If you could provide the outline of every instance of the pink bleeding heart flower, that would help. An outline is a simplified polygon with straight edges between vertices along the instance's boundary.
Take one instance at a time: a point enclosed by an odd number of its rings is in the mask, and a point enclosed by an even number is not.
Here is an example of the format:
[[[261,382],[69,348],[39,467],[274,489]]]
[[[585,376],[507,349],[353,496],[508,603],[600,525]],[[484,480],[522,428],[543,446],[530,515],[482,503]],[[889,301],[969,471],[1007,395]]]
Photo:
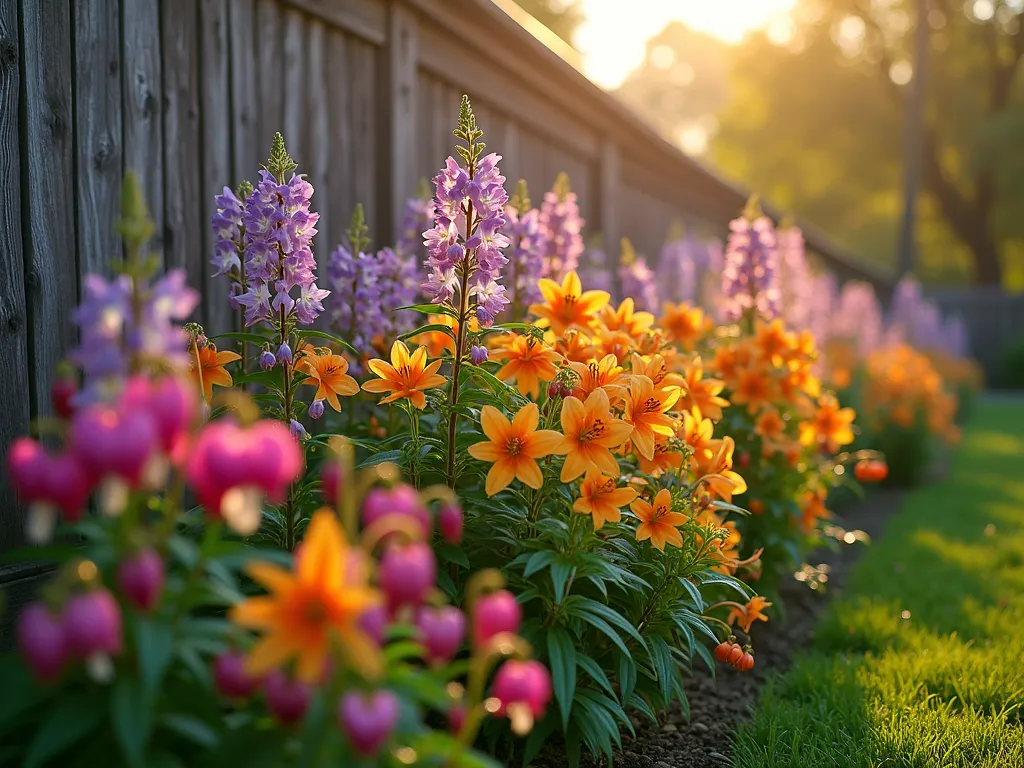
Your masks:
[[[154,549],[145,549],[122,562],[118,570],[118,581],[121,591],[130,602],[142,611],[148,613],[155,608],[161,596],[165,577],[164,564],[159,554]]]
[[[500,701],[500,707],[496,714],[504,717],[509,708],[518,705],[524,705],[535,719],[543,714],[552,694],[552,685],[550,675],[546,667],[536,660],[523,661],[512,659],[505,662],[499,669],[495,677],[491,694]]]
[[[58,679],[68,656],[68,652],[63,617],[58,613],[53,612],[46,604],[37,601],[24,608],[19,616],[17,630],[17,639],[20,652],[35,676],[40,682],[49,683]]]
[[[395,694],[387,690],[379,690],[369,694],[354,691],[344,694],[339,701],[337,713],[339,726],[347,736],[356,752],[365,757],[375,754],[389,739],[397,722],[399,714],[399,701]]]
[[[421,607],[417,613],[416,620],[419,641],[424,645],[427,660],[432,664],[444,664],[453,658],[459,650],[465,637],[466,623],[464,613],[454,606],[444,606],[439,608]]]
[[[51,481],[51,468],[49,456],[40,442],[28,437],[18,437],[11,444],[7,454],[8,473],[21,500],[28,504],[43,500],[49,500],[49,488]]]
[[[342,475],[341,469],[338,461],[329,455],[321,467],[321,475],[322,493],[327,503],[332,506],[337,505],[341,489]]]
[[[438,527],[444,540],[450,544],[459,544],[462,539],[464,523],[464,515],[460,506],[454,502],[443,502],[439,509],[437,516]]]
[[[422,602],[433,585],[436,577],[436,562],[432,549],[425,543],[390,546],[385,552],[380,562],[378,573],[380,589],[385,593],[389,606],[393,610],[405,605],[417,606]]]
[[[8,469],[14,486],[21,500],[28,505],[27,536],[32,543],[42,543],[50,539],[56,520],[56,513],[59,509],[66,519],[73,522],[78,520],[91,491],[91,486],[85,473],[73,456],[67,453],[51,457],[39,442],[27,437],[20,437],[12,443],[7,456]]]
[[[121,398],[122,408],[126,410],[138,410],[149,414],[156,426],[160,447],[166,454],[177,457],[182,451],[182,444],[186,439],[191,427],[197,421],[199,401],[194,384],[178,377],[168,376],[154,382],[143,376],[135,376],[127,384]]]
[[[159,446],[157,430],[153,419],[145,411],[138,409],[119,411],[105,405],[93,405],[77,412],[70,425],[69,440],[69,451],[95,483],[109,476],[116,476],[132,487],[139,487],[143,473],[150,459]]]
[[[311,699],[311,687],[307,684],[289,677],[283,671],[275,670],[266,677],[263,686],[267,704],[270,711],[279,722],[286,725],[292,725],[300,721],[305,715]]]
[[[409,484],[398,484],[390,488],[376,486],[366,494],[362,507],[362,521],[364,526],[369,528],[388,515],[396,515],[410,519],[415,523],[421,538],[425,539],[429,535],[431,528],[430,514],[416,489]]]
[[[121,652],[123,639],[121,610],[113,595],[105,589],[99,588],[71,597],[65,607],[63,617],[68,650],[75,658],[85,659],[100,654],[116,657]]]
[[[225,697],[231,699],[244,699],[252,695],[261,683],[261,679],[247,674],[245,670],[246,664],[246,655],[240,651],[232,650],[220,654],[214,659],[213,666],[214,680],[218,692]]]
[[[514,634],[518,632],[522,618],[522,610],[515,598],[511,593],[505,590],[500,590],[478,598],[474,607],[472,619],[473,623],[473,642],[478,647],[484,644],[493,637],[501,633],[509,633]]]
[[[378,645],[382,645],[385,639],[387,627],[389,623],[389,619],[387,610],[385,606],[378,603],[367,608],[360,616],[358,620],[358,626]]]

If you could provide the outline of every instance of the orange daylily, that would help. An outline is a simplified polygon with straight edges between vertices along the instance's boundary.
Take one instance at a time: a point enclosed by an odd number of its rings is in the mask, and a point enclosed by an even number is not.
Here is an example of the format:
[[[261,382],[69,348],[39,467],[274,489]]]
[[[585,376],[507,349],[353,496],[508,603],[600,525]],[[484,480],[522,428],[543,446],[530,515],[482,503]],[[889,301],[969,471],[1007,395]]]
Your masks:
[[[598,312],[608,303],[610,296],[607,292],[594,290],[583,292],[581,281],[575,270],[565,275],[561,285],[548,278],[543,278],[537,283],[545,302],[529,306],[529,311],[540,318],[538,325],[542,327],[550,326],[554,333],[561,334],[570,328],[586,331],[596,326]]]
[[[654,323],[655,319],[652,313],[642,311],[638,312],[634,311],[635,307],[633,298],[625,298],[616,310],[610,304],[603,307],[600,313],[600,318],[605,327],[610,331],[621,331],[635,340],[648,331]]]
[[[200,368],[202,376],[202,388],[205,401],[209,403],[212,399],[214,385],[222,387],[229,387],[233,385],[232,375],[223,367],[229,363],[242,359],[239,354],[229,351],[218,352],[213,342],[208,342],[204,345],[193,348],[198,354]],[[195,355],[190,355],[190,375],[199,385],[200,377],[196,367]]]
[[[694,407],[692,411],[685,411],[682,415],[682,424],[677,434],[691,447],[693,452],[691,462],[695,469],[710,460],[714,426],[711,420],[703,417],[700,408]]]
[[[592,516],[594,529],[598,530],[607,522],[618,523],[621,519],[621,507],[633,502],[637,496],[637,491],[629,487],[617,487],[617,477],[607,477],[594,467],[590,467],[580,485],[580,496],[573,504],[574,511],[579,514],[587,514]]]
[[[511,422],[497,409],[486,404],[481,411],[481,426],[488,440],[469,446],[469,454],[479,460],[493,463],[486,480],[486,493],[491,497],[504,489],[516,478],[531,488],[540,488],[543,483],[543,476],[536,460],[552,454],[562,442],[563,437],[559,432],[551,430],[538,430],[539,420],[539,411],[536,403],[530,403],[519,410]]]
[[[856,415],[852,407],[840,408],[837,400],[832,394],[825,394],[818,400],[818,409],[812,418],[800,424],[800,442],[804,445],[820,444],[833,454],[841,446],[853,443],[854,437],[851,425]]]
[[[675,304],[666,302],[662,306],[662,315],[659,322],[660,326],[669,333],[670,339],[676,341],[687,351],[693,350],[710,328],[712,319],[706,318],[702,309],[693,307],[686,303]]]
[[[594,390],[584,402],[571,395],[563,400],[561,411],[561,423],[564,435],[563,443],[553,452],[566,457],[560,476],[562,482],[572,481],[592,467],[613,476],[619,474],[619,465],[609,449],[618,447],[627,439],[633,429],[631,425],[611,415],[608,394],[601,388]]]
[[[688,519],[686,515],[671,511],[672,499],[669,489],[661,489],[654,499],[653,504],[639,498],[631,503],[630,508],[641,522],[637,529],[636,536],[637,542],[650,539],[653,546],[663,551],[667,542],[678,547],[682,547],[682,536],[677,527],[686,523]]]
[[[759,320],[756,324],[754,340],[760,354],[765,361],[777,365],[781,364],[784,354],[793,349],[794,336],[787,331],[784,322],[780,317],[768,323]]]
[[[805,531],[810,532],[816,528],[818,520],[827,518],[832,515],[831,511],[826,507],[826,493],[822,491],[810,491],[803,498],[800,506],[801,518],[801,526]]]
[[[743,367],[737,371],[737,380],[736,385],[731,395],[732,403],[738,405],[746,404],[748,413],[754,414],[770,404],[774,400],[776,387],[774,378],[769,371],[760,366]]]
[[[269,591],[269,595],[249,598],[231,609],[228,616],[235,624],[259,632],[262,636],[247,658],[246,669],[250,675],[261,676],[294,658],[296,678],[309,684],[321,681],[333,647],[338,643],[347,660],[375,669],[380,667],[379,649],[360,627],[360,616],[379,601],[379,595],[369,585],[369,570],[361,552],[348,546],[339,521],[332,511],[325,508],[315,513],[308,527],[300,556],[296,558],[292,570],[267,562],[251,561],[246,567],[247,573]]]
[[[762,438],[764,448],[767,455],[771,455],[785,445],[787,438],[785,431],[787,424],[777,410],[769,407],[763,410],[755,422],[754,432]]]
[[[309,378],[302,383],[317,387],[314,400],[324,399],[336,411],[340,412],[341,407],[338,396],[350,397],[358,393],[359,385],[347,372],[350,364],[343,356],[331,353],[319,354],[315,351],[303,354],[297,365],[298,370],[308,374]]]
[[[703,365],[700,356],[695,356],[686,369],[679,406],[690,411],[697,407],[708,418],[716,422],[722,419],[722,408],[729,405],[729,401],[719,396],[725,385],[720,379],[703,377],[704,373]]]
[[[670,372],[663,355],[657,354],[642,356],[633,352],[631,369],[632,373],[646,376],[651,379],[657,390],[664,390],[670,388],[682,388],[684,381],[681,375],[674,372]]]
[[[537,398],[540,391],[539,382],[551,382],[557,374],[556,366],[560,361],[559,355],[537,338],[531,335],[523,335],[514,337],[501,348],[492,352],[491,359],[498,361],[507,361],[495,376],[503,381],[513,381],[521,394]]]
[[[371,359],[367,364],[370,370],[380,378],[367,381],[361,387],[366,391],[376,393],[391,393],[380,399],[379,404],[383,404],[407,397],[415,408],[422,409],[426,406],[424,391],[442,386],[446,383],[445,377],[437,373],[441,365],[440,359],[427,364],[427,353],[425,347],[419,346],[411,356],[405,343],[397,339],[391,347],[391,364],[379,359]]]
[[[747,486],[743,478],[732,469],[735,444],[732,436],[726,436],[718,440],[712,440],[709,446],[710,452],[710,458],[701,468],[701,474],[705,484],[712,493],[728,503],[732,503],[732,497],[746,492]]]
[[[579,375],[579,381],[571,394],[580,399],[584,399],[597,389],[601,388],[606,389],[611,399],[618,399],[625,391],[628,386],[629,377],[624,373],[623,369],[615,355],[607,355],[600,359],[592,358],[586,363],[570,361],[569,366]]]
[[[761,596],[753,596],[745,606],[734,606],[731,610],[727,620],[730,626],[738,622],[740,627],[744,632],[749,634],[751,626],[755,620],[768,621],[768,617],[762,612],[767,608],[774,605]]]
[[[674,404],[679,396],[679,389],[672,387],[661,390],[655,390],[652,380],[644,375],[632,375],[629,391],[625,399],[625,421],[634,427],[630,437],[637,454],[651,460],[654,454],[655,435],[671,436],[674,434],[673,421],[666,413]]]
[[[659,435],[655,439],[653,458],[649,459],[639,456],[639,470],[645,474],[657,477],[670,470],[677,470],[682,466],[683,454],[678,448],[673,446],[673,439]]]
[[[562,334],[557,336],[549,330],[544,338],[551,347],[568,361],[585,362],[595,356],[596,350],[589,336],[575,329],[568,329]]]

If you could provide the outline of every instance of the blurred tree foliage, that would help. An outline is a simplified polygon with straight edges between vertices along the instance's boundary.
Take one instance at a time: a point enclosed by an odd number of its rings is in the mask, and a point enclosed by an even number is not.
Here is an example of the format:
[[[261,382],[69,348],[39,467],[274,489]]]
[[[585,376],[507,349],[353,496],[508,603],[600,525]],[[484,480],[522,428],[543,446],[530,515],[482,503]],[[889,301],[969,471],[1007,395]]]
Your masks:
[[[901,132],[918,0],[802,0],[794,12],[793,34],[788,42],[759,33],[734,50],[730,104],[719,115],[720,126],[713,148],[714,157],[726,172],[760,191],[773,202],[813,221],[850,247],[882,263],[894,265],[902,181]],[[930,36],[921,206],[917,226],[919,276],[933,282],[969,281],[1024,288],[1024,74],[1023,0],[928,0]]]
[[[585,18],[578,0],[514,0],[514,2],[551,30],[569,45],[574,46],[574,33]]]

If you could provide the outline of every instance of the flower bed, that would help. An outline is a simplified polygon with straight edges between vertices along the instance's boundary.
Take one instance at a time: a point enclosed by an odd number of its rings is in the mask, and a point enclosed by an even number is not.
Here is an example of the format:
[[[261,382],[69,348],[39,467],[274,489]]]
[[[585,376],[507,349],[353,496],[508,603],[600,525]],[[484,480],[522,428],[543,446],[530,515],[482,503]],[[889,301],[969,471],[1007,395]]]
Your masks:
[[[198,301],[179,270],[159,276],[144,246],[153,229],[133,176],[126,177],[120,225],[127,258],[113,277],[90,276],[75,319],[82,340],[53,389],[55,418],[35,425],[54,440],[19,439],[8,452],[8,469],[26,506],[29,537],[45,547],[5,555],[6,560],[48,558],[62,564],[52,584],[18,617],[19,654],[3,661],[13,703],[0,712],[0,735],[11,758],[27,765],[84,765],[115,752],[128,766],[258,758],[274,764],[500,764],[514,753],[528,763],[550,739],[561,743],[574,766],[584,752],[610,757],[638,714],[654,721],[672,706],[688,708],[684,678],[698,665],[751,670],[758,661],[748,633],[770,614],[779,578],[799,565],[808,548],[846,533],[827,523],[827,493],[842,481],[879,479],[885,468],[872,450],[844,450],[856,439],[854,413],[822,386],[814,333],[781,318],[774,228],[753,204],[733,225],[716,306],[722,320],[677,298],[660,309],[653,273],[626,242],[618,280],[630,293],[619,303],[579,279],[583,221],[564,177],[535,210],[522,182],[510,200],[496,154],[486,154],[470,103],[464,98],[456,128],[457,150],[434,180],[433,200],[411,200],[396,247],[373,251],[360,208],[317,279],[313,191],[277,136],[258,182],[216,197],[214,268],[243,331],[183,325]],[[680,290],[697,297],[691,249],[678,249]]]

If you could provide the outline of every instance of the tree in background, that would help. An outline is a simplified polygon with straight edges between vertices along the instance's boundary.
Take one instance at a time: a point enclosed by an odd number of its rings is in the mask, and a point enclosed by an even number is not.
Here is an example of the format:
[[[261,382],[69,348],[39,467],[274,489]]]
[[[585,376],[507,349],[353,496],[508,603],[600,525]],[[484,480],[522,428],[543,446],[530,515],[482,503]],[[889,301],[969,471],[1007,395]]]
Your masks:
[[[896,235],[901,206],[901,127],[908,84],[913,75],[910,53],[913,41],[916,0],[803,0],[794,12],[794,30],[788,42],[762,34],[751,37],[734,52],[731,105],[722,112],[713,154],[725,171],[763,192],[770,200],[818,224],[851,247],[888,265],[895,262]],[[1018,77],[1024,52],[1023,0],[930,0],[926,124],[922,140],[924,193],[917,223],[920,276],[933,280],[960,280],[970,275],[981,284],[1024,284],[1024,77]]]
[[[514,0],[514,2],[534,17],[571,46],[574,46],[574,33],[584,18],[579,0]]]

